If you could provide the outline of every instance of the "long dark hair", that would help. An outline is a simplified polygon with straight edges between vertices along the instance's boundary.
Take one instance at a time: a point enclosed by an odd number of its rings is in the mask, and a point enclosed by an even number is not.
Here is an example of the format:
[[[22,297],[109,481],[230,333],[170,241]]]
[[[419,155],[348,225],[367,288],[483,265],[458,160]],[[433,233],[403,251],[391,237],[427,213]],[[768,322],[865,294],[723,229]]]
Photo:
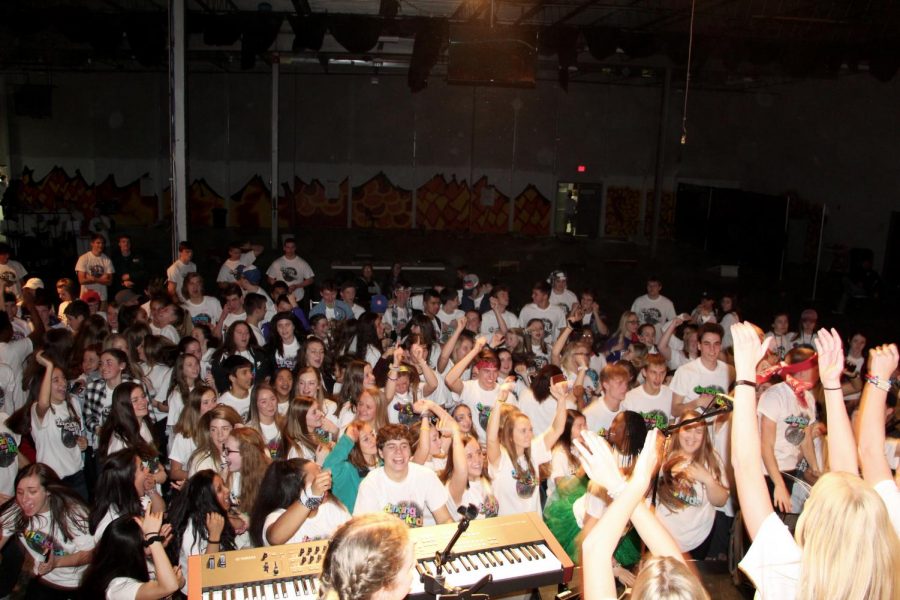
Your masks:
[[[365,360],[368,347],[372,346],[381,351],[381,340],[376,331],[376,324],[377,320],[382,318],[380,314],[369,312],[364,312],[357,320],[357,340],[355,356],[359,359]]]
[[[339,402],[341,406],[348,403],[355,408],[357,402],[360,396],[365,389],[364,378],[365,368],[367,364],[365,361],[355,359],[348,366],[344,372],[342,385],[340,393]]]
[[[139,516],[143,513],[140,498],[134,484],[137,465],[137,459],[143,459],[135,448],[126,448],[108,456],[96,484],[94,495],[94,504],[89,515],[89,532],[94,535],[100,522],[110,510],[116,510],[120,515],[129,516]]]
[[[575,422],[578,418],[585,419],[585,416],[580,411],[572,409],[567,409],[566,420],[564,430],[556,443],[563,449],[565,453],[570,465],[579,465],[579,461],[572,451],[573,448],[572,429]]]
[[[542,367],[531,379],[531,390],[536,401],[541,402],[545,401],[550,396],[551,380],[553,376],[562,374],[562,370],[558,366],[549,364]]]
[[[15,479],[14,490],[17,488],[22,479],[35,475],[47,493],[50,510],[50,520],[61,532],[66,541],[72,540],[76,533],[88,531],[87,508],[81,498],[70,488],[64,484],[52,468],[42,463],[33,463],[20,470]],[[14,496],[0,506],[0,520],[16,534],[23,533],[31,520],[23,514]],[[73,527],[78,531],[73,531]]]
[[[177,561],[187,527],[191,525],[193,529],[194,541],[209,539],[205,516],[209,513],[216,513],[222,516],[225,522],[220,541],[220,550],[235,550],[235,532],[229,520],[226,510],[222,508],[217,499],[213,481],[219,476],[213,471],[208,469],[200,471],[190,478],[172,503],[168,517],[173,529],[173,540],[167,548],[171,560]]]
[[[254,546],[259,547],[267,545],[263,538],[264,534],[263,529],[264,523],[269,514],[278,509],[286,508],[298,499],[305,484],[304,479],[304,470],[308,460],[301,458],[276,461],[270,464],[266,470],[250,519],[249,534]]]
[[[223,341],[220,347],[216,349],[211,358],[210,362],[215,363],[226,357],[236,354],[238,351],[234,341],[235,331],[237,327],[242,326],[247,327],[249,334],[247,350],[256,357],[259,353],[260,349],[253,332],[246,320],[239,320],[231,323],[223,337]]]
[[[303,334],[303,327],[292,313],[288,312],[278,312],[270,321],[270,335],[269,348],[273,357],[279,354],[284,355],[284,344],[277,330],[278,322],[284,320],[288,321],[294,326],[294,335],[295,339],[298,343],[298,354],[300,350],[299,342]]]
[[[144,537],[142,528],[131,515],[124,515],[113,520],[105,530],[94,550],[93,559],[83,575],[80,596],[84,598],[106,598],[106,591],[113,579],[120,577],[127,577],[143,582],[150,582],[150,577],[144,552],[143,541]]]
[[[106,421],[102,426],[99,435],[98,446],[101,456],[105,455],[111,441],[114,435],[122,439],[126,447],[136,448],[143,455],[157,455],[156,449],[140,436],[140,426],[134,410],[131,398],[132,392],[137,389],[143,390],[142,385],[132,382],[122,382],[113,391],[111,409]],[[150,427],[149,417],[145,416],[141,419]]]

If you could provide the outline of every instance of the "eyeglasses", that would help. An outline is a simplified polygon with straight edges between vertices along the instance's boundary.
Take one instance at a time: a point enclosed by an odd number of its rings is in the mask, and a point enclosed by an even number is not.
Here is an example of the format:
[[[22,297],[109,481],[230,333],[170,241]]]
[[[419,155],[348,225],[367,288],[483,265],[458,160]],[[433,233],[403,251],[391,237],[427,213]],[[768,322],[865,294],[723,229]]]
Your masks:
[[[223,445],[222,452],[223,456],[227,456],[233,453],[240,453],[240,451],[238,450],[234,450],[230,449]]]

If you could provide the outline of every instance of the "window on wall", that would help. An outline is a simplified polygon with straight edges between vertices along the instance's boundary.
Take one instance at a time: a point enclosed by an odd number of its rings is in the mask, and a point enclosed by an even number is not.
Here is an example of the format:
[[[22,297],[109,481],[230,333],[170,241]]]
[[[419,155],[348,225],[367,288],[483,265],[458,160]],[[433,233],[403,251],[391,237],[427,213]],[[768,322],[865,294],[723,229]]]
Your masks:
[[[554,234],[581,237],[596,238],[599,232],[603,200],[602,189],[603,183],[590,183],[558,182],[556,208],[554,219]]]

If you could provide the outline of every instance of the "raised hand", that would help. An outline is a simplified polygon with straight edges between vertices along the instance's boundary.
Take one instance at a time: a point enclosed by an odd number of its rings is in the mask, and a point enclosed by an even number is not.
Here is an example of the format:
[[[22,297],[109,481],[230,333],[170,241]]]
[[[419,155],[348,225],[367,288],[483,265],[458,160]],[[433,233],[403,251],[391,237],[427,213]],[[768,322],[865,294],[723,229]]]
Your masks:
[[[482,350],[487,344],[487,338],[483,335],[477,337],[474,344],[475,349],[478,351]]]
[[[731,330],[734,343],[735,367],[737,379],[755,380],[756,366],[765,355],[774,338],[765,338],[761,340],[756,328],[748,321],[731,325]]]
[[[225,521],[223,516],[216,512],[210,512],[206,514],[206,524],[208,535],[208,539],[216,540],[220,540],[222,532],[224,529]]]
[[[35,353],[35,359],[37,363],[46,368],[50,368],[54,366],[52,362],[49,358],[47,358],[43,350],[41,350]]]
[[[582,431],[582,440],[572,440],[579,452],[579,459],[586,473],[591,480],[608,490],[614,490],[618,488],[624,483],[624,479],[619,470],[618,463],[608,443],[597,434],[591,431]]]
[[[498,348],[505,342],[505,337],[503,333],[499,331],[495,331],[492,335],[490,345],[491,348]]]
[[[820,378],[825,388],[840,388],[840,378],[845,365],[844,353],[840,336],[835,329],[828,330],[823,328],[819,332],[815,344],[817,351]]]
[[[872,348],[869,352],[868,370],[871,375],[883,381],[887,381],[896,370],[898,365],[898,349],[895,343]]]
[[[332,488],[332,475],[330,470],[326,470],[322,469],[316,476],[311,486],[311,491],[314,496],[322,496]]]

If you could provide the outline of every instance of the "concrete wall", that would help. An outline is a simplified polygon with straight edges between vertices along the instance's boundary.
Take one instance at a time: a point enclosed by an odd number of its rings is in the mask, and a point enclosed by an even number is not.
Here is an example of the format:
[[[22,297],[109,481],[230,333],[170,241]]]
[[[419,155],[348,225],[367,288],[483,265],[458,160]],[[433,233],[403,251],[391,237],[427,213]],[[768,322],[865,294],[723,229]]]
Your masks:
[[[486,174],[503,193],[517,193],[531,182],[552,199],[558,181],[596,181],[652,188],[660,93],[659,87],[571,84],[568,94],[549,81],[532,90],[456,87],[433,80],[426,91],[412,96],[404,76],[381,75],[376,86],[368,76],[282,74],[280,84],[280,181],[295,178],[361,182],[382,170],[397,184],[411,189],[437,173],[468,180]],[[890,212],[900,206],[900,77],[885,85],[863,73],[829,81],[807,81],[746,91],[727,92],[694,90],[689,94],[688,146],[679,146],[683,94],[675,84],[669,109],[666,187],[671,190],[679,180],[729,182],[750,191],[777,194],[793,189],[804,199],[827,203],[831,213],[825,242],[873,248],[879,264],[885,247]],[[157,194],[168,186],[167,78],[164,73],[54,74],[52,119],[9,118],[11,172],[17,176],[26,165],[40,178],[55,164],[72,174],[78,168],[88,182],[100,182],[111,172],[121,184],[148,172]],[[222,195],[234,193],[255,173],[269,180],[270,82],[269,74],[189,73],[189,180],[203,178]],[[577,164],[587,164],[587,174],[575,173]],[[15,76],[6,77],[7,87],[18,82]]]

